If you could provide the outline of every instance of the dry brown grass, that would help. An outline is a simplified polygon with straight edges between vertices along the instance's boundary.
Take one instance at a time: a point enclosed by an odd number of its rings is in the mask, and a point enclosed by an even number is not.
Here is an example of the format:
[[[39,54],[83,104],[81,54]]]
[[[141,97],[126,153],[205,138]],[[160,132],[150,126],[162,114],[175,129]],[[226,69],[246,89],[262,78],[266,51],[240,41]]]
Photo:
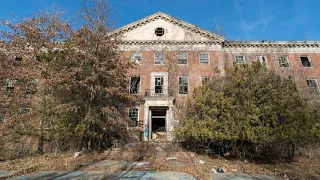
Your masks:
[[[190,152],[180,152],[183,151],[175,148],[158,150],[153,146],[140,145],[137,147],[128,148],[122,151],[122,156],[109,157],[102,153],[89,154],[81,156],[75,159],[71,153],[54,156],[47,155],[27,157],[19,159],[7,161],[0,163],[0,170],[11,170],[18,171],[17,175],[25,174],[36,171],[57,170],[97,170],[112,173],[122,169],[120,168],[111,168],[87,165],[85,166],[79,166],[83,163],[92,163],[106,159],[140,161],[146,161],[151,162],[147,170],[162,171],[170,171],[185,172],[199,179],[209,179],[209,174],[212,173],[212,168],[221,168],[225,171],[231,171],[236,168],[237,172],[250,173],[254,173],[274,176],[278,176],[283,173],[287,174],[292,179],[316,179],[316,177],[320,177],[320,158],[314,158],[310,159],[305,156],[297,157],[293,163],[267,164],[259,164],[248,162],[249,163],[237,160],[227,160],[223,158],[216,158],[216,159],[200,155],[190,156]],[[165,158],[171,156],[177,157],[180,165],[171,165]],[[199,160],[204,160],[206,164],[199,164]],[[145,170],[145,168],[140,168],[138,167],[133,170]]]

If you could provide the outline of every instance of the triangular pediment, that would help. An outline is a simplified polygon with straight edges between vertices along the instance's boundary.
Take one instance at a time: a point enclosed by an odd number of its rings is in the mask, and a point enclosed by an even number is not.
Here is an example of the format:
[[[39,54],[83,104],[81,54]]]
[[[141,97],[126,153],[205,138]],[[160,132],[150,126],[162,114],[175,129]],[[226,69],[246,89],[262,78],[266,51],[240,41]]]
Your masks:
[[[151,41],[155,40],[166,41],[222,41],[225,39],[220,36],[198,27],[168,15],[161,12],[159,12],[152,15],[137,21],[129,24],[118,29],[113,32],[114,34],[118,34],[122,36],[122,40],[127,41]],[[161,28],[164,30],[164,34],[162,36],[156,35],[155,31],[157,28]]]

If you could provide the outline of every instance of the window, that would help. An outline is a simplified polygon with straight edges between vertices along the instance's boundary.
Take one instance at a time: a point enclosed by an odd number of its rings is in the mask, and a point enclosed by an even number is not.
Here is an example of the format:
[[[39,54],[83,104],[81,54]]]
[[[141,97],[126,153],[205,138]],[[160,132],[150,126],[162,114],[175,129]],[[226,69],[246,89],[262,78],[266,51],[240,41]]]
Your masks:
[[[266,65],[267,66],[268,65],[267,58],[266,56],[257,56],[257,62],[261,62],[259,63]]]
[[[186,76],[180,76],[179,79],[179,94],[188,94],[188,82],[189,84],[188,80],[188,77]]]
[[[245,57],[243,56],[235,56],[235,63],[238,64],[245,64]]]
[[[16,85],[17,80],[14,80],[6,79],[5,86],[4,88],[6,92],[8,92],[12,93],[14,89],[15,83]]]
[[[165,91],[163,91],[164,77],[155,77],[155,87],[154,85],[155,89],[155,93],[157,94],[161,94]]]
[[[207,53],[201,53],[199,54],[200,58],[200,64],[209,64],[209,54]]]
[[[278,58],[280,67],[290,67],[289,61],[287,56],[279,56]]]
[[[183,53],[179,53],[178,56],[178,64],[187,64],[188,55],[187,52],[181,52]]]
[[[136,108],[131,108],[130,110],[129,108],[129,112],[128,116],[129,120],[128,125],[132,127],[138,126],[138,124],[139,110]]]
[[[140,77],[131,77],[130,80],[130,94],[137,94],[139,93],[140,85]]]
[[[312,67],[311,60],[308,56],[301,56],[300,58],[302,66],[305,67]]]
[[[208,82],[210,81],[210,78],[207,76],[202,76],[201,79],[201,85],[205,85],[209,83]]]
[[[164,34],[164,29],[160,27],[159,27],[155,29],[155,32],[156,36],[163,36]]]
[[[20,114],[24,114],[29,112],[31,109],[29,108],[20,108],[19,110]]]
[[[36,88],[39,80],[38,79],[34,79],[27,82],[26,91],[25,89],[26,94],[32,94],[36,92]]]
[[[155,52],[155,55],[154,64],[164,64],[164,53],[159,52]]]
[[[18,66],[21,64],[22,58],[22,57],[13,56],[12,61],[13,59],[13,65]]]
[[[133,53],[131,58],[132,62],[134,62],[136,64],[141,64],[142,54],[141,52],[136,52],[138,53]]]
[[[308,90],[310,94],[318,94],[318,84],[316,79],[307,79],[306,83],[307,81]]]

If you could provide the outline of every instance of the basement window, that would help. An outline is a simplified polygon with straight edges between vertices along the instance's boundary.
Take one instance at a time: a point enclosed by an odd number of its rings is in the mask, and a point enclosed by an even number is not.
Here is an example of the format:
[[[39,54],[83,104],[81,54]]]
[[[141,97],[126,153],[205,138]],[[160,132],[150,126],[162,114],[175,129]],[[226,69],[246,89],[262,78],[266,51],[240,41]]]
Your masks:
[[[209,83],[210,79],[208,76],[202,76],[201,79],[201,85],[207,85]]]
[[[155,29],[155,32],[156,36],[163,36],[164,34],[164,30],[165,32],[164,28],[159,27]]]
[[[132,62],[134,62],[136,64],[141,64],[142,54],[141,52],[136,52],[138,53],[133,53],[131,58]]]
[[[245,64],[245,57],[243,56],[235,56],[235,63],[238,64]]]
[[[14,80],[6,79],[5,86],[4,88],[6,92],[8,92],[12,93],[14,90],[15,85],[17,81],[18,80]]]
[[[140,85],[140,77],[131,77],[130,80],[130,94],[137,94],[139,93]]]
[[[185,52],[181,52],[183,53],[179,53],[178,56],[178,64],[187,64],[188,56],[189,55]]]
[[[209,54],[207,53],[201,53],[199,54],[200,58],[199,56],[200,60],[200,64],[206,64],[204,65],[209,64]]]
[[[290,62],[289,64],[288,56],[279,56],[278,58],[280,67],[290,67]]]
[[[316,79],[307,79],[306,82],[307,82],[308,90],[310,94],[318,95],[318,84]]]
[[[31,109],[29,108],[20,108],[19,111],[20,114],[24,114],[29,112]]]
[[[154,64],[164,64],[164,53],[159,52],[155,52],[154,56],[155,56],[154,60]]]
[[[312,67],[311,60],[308,56],[301,56],[300,58],[302,66],[305,67]]]
[[[36,92],[36,88],[38,84],[39,80],[38,79],[34,79],[27,82],[26,91],[25,89],[26,94],[34,94]]]
[[[138,126],[138,124],[139,110],[136,108],[132,108],[130,109],[129,110],[128,117],[129,121],[128,124],[130,127],[134,127]]]
[[[188,81],[188,76],[180,76],[179,79],[179,94],[188,94],[188,87],[189,81],[188,83],[189,79]]]

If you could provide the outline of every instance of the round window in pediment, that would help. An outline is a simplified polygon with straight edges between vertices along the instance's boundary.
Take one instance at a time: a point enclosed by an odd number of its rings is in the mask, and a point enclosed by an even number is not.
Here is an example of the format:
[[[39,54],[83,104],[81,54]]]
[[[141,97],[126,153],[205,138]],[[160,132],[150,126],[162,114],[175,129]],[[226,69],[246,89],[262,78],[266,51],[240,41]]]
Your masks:
[[[159,27],[155,29],[155,34],[158,36],[163,36],[164,34],[164,28]]]

